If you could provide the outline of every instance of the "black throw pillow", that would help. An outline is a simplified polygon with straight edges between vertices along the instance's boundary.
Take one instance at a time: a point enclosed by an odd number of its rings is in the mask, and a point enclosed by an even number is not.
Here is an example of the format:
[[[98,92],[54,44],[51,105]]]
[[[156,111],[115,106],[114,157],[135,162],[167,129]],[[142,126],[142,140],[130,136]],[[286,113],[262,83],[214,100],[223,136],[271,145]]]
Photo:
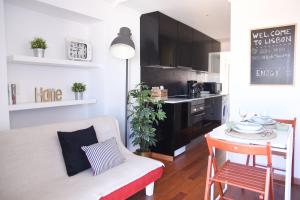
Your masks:
[[[96,138],[96,133],[93,126],[89,127],[90,128],[75,131],[73,132],[65,132],[57,131],[59,140],[62,150],[64,161],[65,163],[68,176],[72,176],[78,173],[90,168],[91,166],[86,156],[84,151],[82,151],[81,147],[84,146],[88,146],[93,144],[98,143],[97,136]]]

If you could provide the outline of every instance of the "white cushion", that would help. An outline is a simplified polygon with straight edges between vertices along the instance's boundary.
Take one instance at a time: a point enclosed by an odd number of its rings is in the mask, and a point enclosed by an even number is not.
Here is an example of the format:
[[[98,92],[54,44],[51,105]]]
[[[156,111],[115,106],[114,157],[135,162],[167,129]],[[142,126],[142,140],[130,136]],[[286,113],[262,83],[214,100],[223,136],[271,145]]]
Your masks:
[[[10,200],[14,200],[18,199],[27,200],[41,199],[46,200],[60,199],[85,200],[98,199],[102,196],[104,196],[155,169],[163,165],[162,163],[154,160],[136,156],[129,151],[122,145],[117,121],[111,117],[99,117],[99,118],[41,126],[0,132],[0,199]],[[126,159],[124,163],[97,176],[93,176],[89,169],[72,177],[68,177],[66,171],[63,160],[62,154],[57,135],[57,131],[73,131],[91,126],[93,124],[99,141],[103,141],[115,136],[120,149]]]

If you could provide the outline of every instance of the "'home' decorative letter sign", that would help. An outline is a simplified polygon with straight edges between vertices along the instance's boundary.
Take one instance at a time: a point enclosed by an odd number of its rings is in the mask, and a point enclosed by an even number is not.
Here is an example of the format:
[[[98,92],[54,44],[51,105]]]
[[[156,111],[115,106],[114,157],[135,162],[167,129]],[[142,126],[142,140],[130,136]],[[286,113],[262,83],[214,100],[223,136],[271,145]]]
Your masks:
[[[54,90],[56,89],[43,89],[42,87],[40,88],[35,88],[35,102],[46,102],[57,101],[61,101],[62,99],[62,90],[60,89]]]

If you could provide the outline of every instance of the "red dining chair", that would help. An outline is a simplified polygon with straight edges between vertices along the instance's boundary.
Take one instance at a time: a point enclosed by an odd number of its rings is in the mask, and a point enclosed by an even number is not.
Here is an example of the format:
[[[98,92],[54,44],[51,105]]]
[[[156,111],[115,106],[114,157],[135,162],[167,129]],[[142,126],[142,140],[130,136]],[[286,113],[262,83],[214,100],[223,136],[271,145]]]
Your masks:
[[[281,123],[290,124],[293,128],[293,142],[292,146],[293,150],[292,157],[292,184],[294,181],[294,158],[295,140],[295,136],[296,122],[296,118],[295,118],[291,120],[289,119],[273,119],[277,122]],[[254,154],[252,160],[253,164],[251,165],[256,166],[265,167],[264,165],[258,164],[256,162],[256,158]],[[285,158],[286,156],[287,155],[280,153],[282,152],[275,152],[277,151],[271,153],[274,155],[281,156]],[[285,169],[281,169],[273,167],[273,170],[286,171]],[[247,165],[249,165],[250,155],[247,156],[247,162],[246,160]]]
[[[270,196],[270,200],[274,200],[272,171],[271,150],[269,142],[266,146],[240,144],[221,140],[210,137],[209,134],[205,135],[209,151],[206,185],[204,200],[209,200],[209,195],[210,189],[212,184],[216,184],[219,195],[221,200],[225,200],[230,199],[223,194],[222,184],[226,184],[255,192],[259,194],[258,198],[268,200]],[[218,167],[216,158],[214,152],[213,148],[221,150],[235,153],[256,155],[267,156],[267,168],[261,168],[252,166],[248,166],[243,164],[234,163],[227,160],[222,166]],[[214,171],[214,175],[212,175],[212,168]]]

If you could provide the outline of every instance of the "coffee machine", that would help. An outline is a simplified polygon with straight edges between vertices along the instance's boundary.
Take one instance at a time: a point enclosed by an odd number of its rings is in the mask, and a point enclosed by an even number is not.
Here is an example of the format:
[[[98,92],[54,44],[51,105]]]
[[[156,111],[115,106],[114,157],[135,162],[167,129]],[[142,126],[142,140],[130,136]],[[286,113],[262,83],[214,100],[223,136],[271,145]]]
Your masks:
[[[198,82],[194,80],[188,80],[187,83],[187,95],[188,97],[193,96],[194,96],[194,95],[196,92],[194,87],[192,86],[196,83]]]
[[[188,98],[192,98],[199,97],[200,95],[200,93],[202,89],[202,83],[198,83],[198,82],[194,80],[190,80],[188,81],[187,82],[187,96]]]

